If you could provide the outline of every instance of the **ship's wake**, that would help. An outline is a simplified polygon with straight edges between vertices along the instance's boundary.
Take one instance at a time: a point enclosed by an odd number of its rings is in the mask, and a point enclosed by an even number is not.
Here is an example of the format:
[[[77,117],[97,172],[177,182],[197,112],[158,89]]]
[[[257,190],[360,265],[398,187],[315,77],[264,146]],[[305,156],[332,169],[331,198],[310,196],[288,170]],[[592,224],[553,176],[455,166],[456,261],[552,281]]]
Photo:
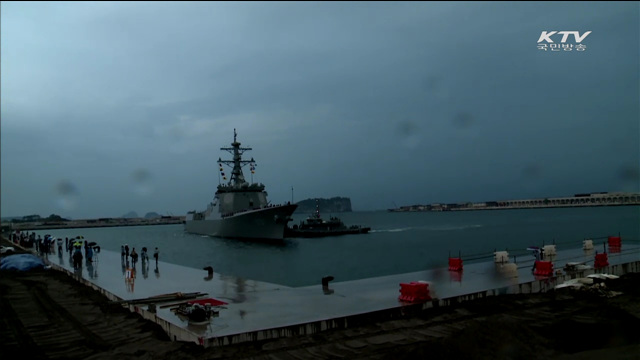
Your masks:
[[[401,232],[413,229],[412,227],[408,227],[406,228],[388,229],[370,230],[370,233],[381,232]]]
[[[443,225],[445,226],[432,227],[428,228],[429,230],[440,231],[465,230],[466,229],[479,228],[484,226],[482,225],[463,225],[453,226]]]
[[[388,229],[384,229],[370,230],[370,233],[374,233],[379,232],[379,233],[392,232],[402,232],[412,230],[417,230],[422,231],[420,230],[435,231],[449,231],[470,229],[483,227],[483,225],[475,224],[470,225],[453,225],[431,226],[425,226],[411,227]]]

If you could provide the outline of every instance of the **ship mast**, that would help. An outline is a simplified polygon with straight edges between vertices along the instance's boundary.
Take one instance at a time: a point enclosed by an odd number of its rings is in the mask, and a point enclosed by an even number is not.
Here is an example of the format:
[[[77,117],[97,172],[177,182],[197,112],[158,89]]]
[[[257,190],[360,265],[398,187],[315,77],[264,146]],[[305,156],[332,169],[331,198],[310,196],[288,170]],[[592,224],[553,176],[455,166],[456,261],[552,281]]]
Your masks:
[[[230,179],[228,183],[229,186],[239,187],[246,183],[242,170],[242,166],[251,163],[255,162],[253,158],[250,160],[242,160],[242,154],[246,151],[252,150],[252,148],[244,148],[240,147],[241,143],[237,141],[237,133],[234,127],[234,140],[230,148],[220,148],[220,150],[224,150],[230,152],[233,156],[233,160],[223,160],[219,157],[218,163],[229,165],[233,165],[233,168]]]
[[[319,201],[320,200],[316,199],[316,210],[314,216],[315,218],[319,219],[321,218],[319,210]]]

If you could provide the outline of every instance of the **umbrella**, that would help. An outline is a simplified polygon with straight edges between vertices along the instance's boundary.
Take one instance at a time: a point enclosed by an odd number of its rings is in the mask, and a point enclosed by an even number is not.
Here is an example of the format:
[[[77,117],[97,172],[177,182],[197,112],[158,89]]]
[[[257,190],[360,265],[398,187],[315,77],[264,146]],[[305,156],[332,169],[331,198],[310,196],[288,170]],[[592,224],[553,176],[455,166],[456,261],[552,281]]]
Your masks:
[[[76,242],[72,245],[74,246],[81,247],[82,245],[82,243],[80,242]]]
[[[89,242],[87,245],[91,247],[97,245],[97,243],[95,242]]]

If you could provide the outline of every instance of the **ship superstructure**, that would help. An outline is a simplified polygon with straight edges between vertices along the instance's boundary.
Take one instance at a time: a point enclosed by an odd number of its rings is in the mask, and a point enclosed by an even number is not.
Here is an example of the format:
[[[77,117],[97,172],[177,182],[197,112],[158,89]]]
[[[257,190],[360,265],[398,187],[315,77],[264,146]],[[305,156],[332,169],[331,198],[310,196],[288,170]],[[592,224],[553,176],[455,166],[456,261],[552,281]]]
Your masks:
[[[283,240],[285,228],[297,206],[296,204],[273,205],[268,202],[264,184],[247,182],[242,171],[243,166],[250,164],[252,173],[255,168],[255,159],[243,160],[242,155],[253,148],[241,147],[241,143],[237,141],[237,133],[234,128],[234,140],[229,147],[219,148],[232,154],[232,160],[218,160],[222,177],[226,180],[223,165],[232,167],[231,175],[228,182],[218,185],[213,201],[209,203],[206,210],[201,212],[191,211],[186,216],[185,228],[186,232],[219,237],[264,240]]]

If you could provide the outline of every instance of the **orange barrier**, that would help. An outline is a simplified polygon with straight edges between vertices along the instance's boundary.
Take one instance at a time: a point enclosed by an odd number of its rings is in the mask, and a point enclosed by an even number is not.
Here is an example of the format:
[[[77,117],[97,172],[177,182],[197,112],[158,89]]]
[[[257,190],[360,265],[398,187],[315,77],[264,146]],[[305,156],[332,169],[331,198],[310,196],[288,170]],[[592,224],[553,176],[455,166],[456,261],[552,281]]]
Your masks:
[[[400,283],[400,293],[399,300],[409,302],[420,302],[424,301],[431,300],[431,297],[429,293],[429,284],[424,282],[412,282],[408,283]]]
[[[609,265],[607,253],[596,253],[595,255],[594,268],[598,269],[599,268],[605,267]]]
[[[449,258],[449,270],[452,271],[462,271],[463,269],[463,262],[461,258]]]
[[[553,263],[550,261],[540,261],[536,260],[535,263],[534,275],[539,276],[552,276],[553,274]]]
[[[621,245],[621,237],[619,236],[609,236],[608,239],[608,244],[609,246],[620,247]]]

